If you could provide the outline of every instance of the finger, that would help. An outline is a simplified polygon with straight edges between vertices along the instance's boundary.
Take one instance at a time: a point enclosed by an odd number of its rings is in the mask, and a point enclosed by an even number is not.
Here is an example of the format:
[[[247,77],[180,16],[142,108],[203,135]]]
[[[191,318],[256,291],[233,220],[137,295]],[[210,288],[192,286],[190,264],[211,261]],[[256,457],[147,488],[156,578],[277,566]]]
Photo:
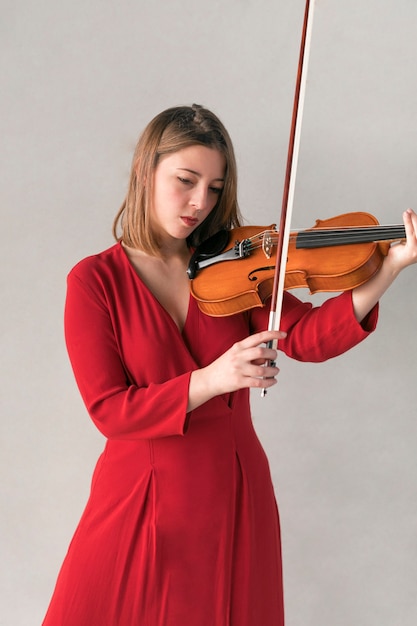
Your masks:
[[[417,216],[415,212],[409,209],[403,213],[403,217],[405,229],[407,240],[409,240],[416,236],[417,230]]]
[[[278,379],[276,377],[279,372],[278,370],[273,376],[271,372],[265,369],[264,376],[260,377],[255,377],[251,379],[250,387],[262,389],[267,389],[276,384]]]
[[[249,348],[262,345],[276,340],[283,339],[287,336],[287,333],[283,331],[274,331],[266,330],[254,334],[247,337],[238,343],[244,348]]]
[[[241,380],[244,381],[244,386],[251,387],[259,387],[258,380],[269,379],[274,379],[278,375],[279,369],[273,364],[263,365],[265,364],[259,364],[247,363],[242,366],[240,371],[242,378]]]
[[[263,365],[266,362],[271,361],[275,361],[277,358],[277,350],[267,347],[258,346],[244,350],[243,355],[244,360],[253,364]]]

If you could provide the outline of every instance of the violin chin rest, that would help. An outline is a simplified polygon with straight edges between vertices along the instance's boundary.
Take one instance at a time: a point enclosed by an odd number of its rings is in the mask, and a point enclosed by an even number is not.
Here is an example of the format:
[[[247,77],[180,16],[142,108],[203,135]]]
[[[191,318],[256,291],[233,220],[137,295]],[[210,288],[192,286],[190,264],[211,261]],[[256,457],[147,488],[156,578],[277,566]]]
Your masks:
[[[187,274],[190,280],[194,279],[197,273],[199,262],[215,257],[225,249],[229,241],[230,231],[224,229],[219,231],[204,241],[196,248],[191,257],[187,270]]]

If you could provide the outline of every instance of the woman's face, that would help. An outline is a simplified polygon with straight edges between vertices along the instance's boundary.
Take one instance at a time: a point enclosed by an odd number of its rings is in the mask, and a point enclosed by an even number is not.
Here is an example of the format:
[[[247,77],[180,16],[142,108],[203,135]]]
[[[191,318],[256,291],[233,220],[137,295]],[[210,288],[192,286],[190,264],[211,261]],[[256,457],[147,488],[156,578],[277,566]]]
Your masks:
[[[180,239],[185,240],[199,224],[204,221],[215,206],[223,189],[226,163],[224,155],[215,149],[200,145],[193,145],[175,152],[161,157],[154,172],[154,191],[151,218],[152,226],[157,236],[163,240],[170,239]]]

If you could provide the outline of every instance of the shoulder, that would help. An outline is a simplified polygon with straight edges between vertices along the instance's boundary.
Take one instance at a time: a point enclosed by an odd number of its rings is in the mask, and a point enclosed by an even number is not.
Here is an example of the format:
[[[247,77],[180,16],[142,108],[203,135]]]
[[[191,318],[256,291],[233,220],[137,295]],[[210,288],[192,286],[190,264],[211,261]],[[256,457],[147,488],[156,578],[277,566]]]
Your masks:
[[[123,267],[125,259],[125,255],[121,245],[117,243],[107,249],[89,256],[81,260],[72,268],[68,274],[68,279],[77,278],[83,281],[88,281],[94,277],[110,275],[121,270]]]
[[[125,293],[131,288],[132,282],[132,269],[121,244],[118,243],[99,253],[87,257],[78,262],[69,272],[67,278],[67,294],[84,294],[106,303],[119,297],[121,293]]]

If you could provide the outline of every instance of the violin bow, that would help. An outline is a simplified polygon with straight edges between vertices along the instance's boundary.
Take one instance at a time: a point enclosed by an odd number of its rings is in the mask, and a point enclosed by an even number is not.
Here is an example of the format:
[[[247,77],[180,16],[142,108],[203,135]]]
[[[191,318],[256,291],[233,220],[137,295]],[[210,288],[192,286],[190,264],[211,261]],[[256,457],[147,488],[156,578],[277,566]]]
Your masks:
[[[296,175],[299,154],[302,120],[305,98],[307,75],[310,51],[314,9],[314,0],[306,0],[296,84],[289,141],[286,169],[283,191],[282,205],[277,245],[277,260],[272,291],[268,330],[279,330],[281,319],[284,289],[285,275],[290,235],[290,226],[293,209]],[[267,347],[277,348],[277,341],[267,343]],[[265,396],[267,392],[264,388],[261,395]]]

